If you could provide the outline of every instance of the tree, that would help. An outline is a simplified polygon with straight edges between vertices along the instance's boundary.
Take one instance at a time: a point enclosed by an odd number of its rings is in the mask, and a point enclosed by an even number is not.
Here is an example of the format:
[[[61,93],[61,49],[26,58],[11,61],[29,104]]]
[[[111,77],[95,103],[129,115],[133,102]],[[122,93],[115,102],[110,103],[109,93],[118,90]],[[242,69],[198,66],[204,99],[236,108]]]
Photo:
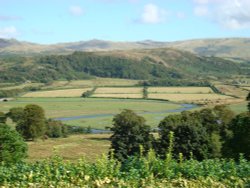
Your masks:
[[[27,157],[27,145],[24,141],[22,137],[19,135],[17,131],[11,129],[8,125],[4,124],[0,124],[0,162],[5,161],[3,162],[11,163],[20,161],[25,158]]]
[[[12,121],[16,123],[22,119],[24,114],[24,109],[21,107],[13,107],[15,108],[11,108],[7,114],[7,115]]]
[[[50,119],[46,122],[47,126],[46,135],[50,137],[51,138],[67,137],[68,133],[68,130],[66,125],[65,125],[60,121],[52,120]]]
[[[160,122],[159,127],[159,136],[160,134],[159,142],[157,150],[161,157],[165,157],[167,150],[169,147],[169,135],[172,131],[174,134],[173,156],[176,158],[178,157],[179,153],[182,153],[185,158],[189,158],[192,151],[194,158],[201,160],[209,157],[212,150],[212,146],[210,140],[210,136],[207,131],[206,127],[202,126],[201,121],[197,118],[197,114],[188,112],[184,112],[177,115],[170,115]]]
[[[110,130],[114,132],[111,138],[111,147],[114,151],[114,157],[121,161],[123,161],[129,157],[130,156],[140,155],[140,146],[142,146],[144,150],[144,154],[149,150],[151,146],[151,142],[153,138],[151,134],[150,133],[150,127],[146,125],[145,124],[145,120],[143,117],[136,115],[133,111],[129,110],[123,110],[121,113],[116,115],[113,119],[113,126]]]
[[[41,107],[37,105],[36,105],[33,104],[25,106],[25,107],[23,111],[23,116],[21,120],[19,121],[18,121],[16,129],[26,140],[31,139],[33,140],[44,135],[46,130],[45,120],[45,116],[44,111]]]
[[[250,113],[250,92],[249,92],[247,97],[246,100],[249,101],[248,104],[248,110]]]
[[[224,145],[224,152],[225,156],[229,157],[238,158],[240,153],[243,153],[247,159],[250,159],[250,114],[248,113],[242,113],[238,115],[232,120],[232,121],[229,126],[229,130],[233,131],[232,132],[232,136],[228,139]]]
[[[0,112],[0,123],[6,123],[7,118],[5,114],[2,112]]]

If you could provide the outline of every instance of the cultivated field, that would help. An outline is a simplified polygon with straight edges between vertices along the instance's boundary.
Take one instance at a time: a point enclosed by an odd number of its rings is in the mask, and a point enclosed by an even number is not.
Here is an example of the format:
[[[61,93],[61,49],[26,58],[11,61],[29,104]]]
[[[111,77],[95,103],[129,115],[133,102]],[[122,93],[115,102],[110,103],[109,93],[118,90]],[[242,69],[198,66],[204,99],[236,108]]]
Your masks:
[[[98,78],[94,79],[86,80],[81,80],[63,81],[54,81],[51,85],[45,86],[44,85],[43,89],[53,89],[58,88],[56,89],[67,88],[72,88],[91,87],[101,87],[108,86],[133,86],[137,84],[138,84],[139,81],[137,80],[124,79],[108,78]]]
[[[93,94],[92,97],[103,98],[126,98],[130,99],[129,98],[131,99],[136,98],[138,99],[143,97],[143,96],[142,94],[138,94],[130,93],[132,94],[127,93],[129,94],[123,93],[120,94],[116,93],[118,94],[106,93],[101,93],[99,94]]]
[[[213,90],[209,87],[149,87],[148,89],[148,93],[193,93],[197,94],[202,93],[213,93]]]
[[[241,87],[244,89],[250,91],[250,87]]]
[[[138,94],[142,93],[143,88],[139,87],[100,87],[102,88],[97,88],[95,92],[95,94]]]
[[[179,101],[177,102],[184,101],[188,102],[197,101],[202,101],[217,100],[232,99],[233,97],[228,96],[224,95],[214,94],[180,94],[179,93],[175,94],[167,94],[169,93],[163,94],[159,94],[149,93],[148,96],[149,99],[162,99],[172,101]]]
[[[219,84],[221,85],[215,85],[218,90],[227,95],[231,95],[236,96],[242,98],[244,98],[245,99],[248,93],[249,92],[241,88],[235,86],[229,85],[225,85]]]
[[[38,97],[79,97],[85,92],[92,89],[93,88],[86,88],[82,89],[72,89],[58,90],[46,91],[30,92],[23,95],[22,97],[35,97],[33,98]]]

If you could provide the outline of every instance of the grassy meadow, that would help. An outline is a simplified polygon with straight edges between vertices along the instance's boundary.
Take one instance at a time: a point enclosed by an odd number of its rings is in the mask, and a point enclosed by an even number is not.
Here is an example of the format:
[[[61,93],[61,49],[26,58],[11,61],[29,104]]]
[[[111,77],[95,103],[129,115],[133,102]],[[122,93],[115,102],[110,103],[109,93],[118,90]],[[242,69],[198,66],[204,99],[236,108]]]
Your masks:
[[[148,122],[152,123],[151,126],[153,127],[157,126],[162,117],[168,115],[163,111],[182,108],[181,105],[172,103],[165,101],[160,101],[136,99],[109,99],[87,98],[18,98],[12,101],[0,103],[0,107],[1,111],[7,112],[10,108],[15,107],[23,107],[28,104],[36,104],[42,107],[45,111],[48,118],[60,118],[76,116],[91,116],[93,117],[82,119],[64,121],[66,124],[86,127],[91,126],[92,128],[103,129],[107,126],[110,126],[112,123],[112,119],[115,114],[120,113],[124,109],[129,109],[133,110],[137,113],[145,117]],[[107,116],[102,117],[103,114],[107,114]]]
[[[33,98],[40,97],[81,97],[82,94],[87,91],[91,90],[93,88],[86,88],[82,89],[70,89],[58,90],[46,91],[42,91],[30,92],[23,95],[22,97],[35,97]]]
[[[149,87],[148,90],[149,93],[178,93],[189,94],[206,93],[213,93],[213,90],[209,87]]]
[[[107,154],[110,147],[110,142],[109,140],[110,134],[81,134],[79,135],[70,135],[69,137],[65,138],[49,139],[44,141],[40,140],[33,142],[28,142],[28,148],[29,146],[27,162],[33,162],[45,159],[53,156],[58,155],[62,157],[66,160],[76,161],[78,158],[85,157],[87,161],[92,161],[99,157],[103,154]]]

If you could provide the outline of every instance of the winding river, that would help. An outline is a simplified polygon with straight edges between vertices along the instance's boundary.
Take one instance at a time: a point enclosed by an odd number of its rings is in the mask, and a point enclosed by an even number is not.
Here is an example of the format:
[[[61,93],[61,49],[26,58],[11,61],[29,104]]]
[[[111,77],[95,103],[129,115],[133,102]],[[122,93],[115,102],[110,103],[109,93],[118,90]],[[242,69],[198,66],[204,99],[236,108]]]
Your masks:
[[[181,108],[175,109],[167,110],[152,112],[146,112],[138,113],[139,115],[148,114],[158,114],[171,113],[175,113],[190,110],[198,107],[197,105],[193,104],[181,104]],[[68,121],[72,120],[85,119],[99,118],[106,117],[114,116],[116,114],[94,114],[92,115],[85,115],[77,116],[67,117],[55,118],[55,120]],[[102,133],[110,133],[110,131],[108,130],[95,129],[91,129],[91,133],[95,134]]]

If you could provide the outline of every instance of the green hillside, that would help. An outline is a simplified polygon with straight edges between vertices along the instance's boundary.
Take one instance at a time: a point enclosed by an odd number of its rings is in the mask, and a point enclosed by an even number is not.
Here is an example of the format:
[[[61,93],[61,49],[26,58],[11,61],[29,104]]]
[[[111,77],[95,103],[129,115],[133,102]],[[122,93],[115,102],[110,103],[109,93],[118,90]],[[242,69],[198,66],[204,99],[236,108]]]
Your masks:
[[[248,74],[249,64],[237,63],[217,57],[203,57],[195,55],[191,53],[168,48],[121,51],[97,52],[77,52],[67,55],[51,55],[30,57],[10,56],[3,56],[0,60],[0,82],[24,82],[28,80],[33,81],[46,83],[54,80],[65,79],[69,80],[80,79],[86,79],[97,76],[98,77],[124,78],[141,80],[162,79],[184,80],[191,79],[205,79],[212,76],[217,78],[226,77],[233,75]]]

